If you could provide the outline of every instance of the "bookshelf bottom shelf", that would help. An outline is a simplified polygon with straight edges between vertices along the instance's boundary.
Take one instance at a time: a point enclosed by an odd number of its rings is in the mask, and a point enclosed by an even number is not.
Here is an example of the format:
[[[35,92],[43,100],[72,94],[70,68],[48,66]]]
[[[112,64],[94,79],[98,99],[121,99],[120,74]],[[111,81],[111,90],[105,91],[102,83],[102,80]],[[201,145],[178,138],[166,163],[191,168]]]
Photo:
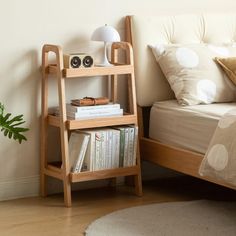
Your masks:
[[[112,178],[122,176],[128,176],[137,175],[139,174],[139,170],[138,166],[132,166],[128,167],[124,167],[111,169],[106,169],[94,171],[88,171],[76,173],[70,173],[70,180],[72,183],[75,182],[80,182],[94,180]],[[48,164],[46,169],[44,171],[46,175],[59,179],[63,179],[61,166],[61,162],[54,162]]]
[[[128,176],[137,175],[139,174],[139,170],[138,166],[133,166],[129,167],[125,167],[113,169],[107,169],[95,171],[89,171],[77,173],[70,173],[70,176],[71,182],[81,182],[85,181],[103,179],[116,177],[123,176]]]

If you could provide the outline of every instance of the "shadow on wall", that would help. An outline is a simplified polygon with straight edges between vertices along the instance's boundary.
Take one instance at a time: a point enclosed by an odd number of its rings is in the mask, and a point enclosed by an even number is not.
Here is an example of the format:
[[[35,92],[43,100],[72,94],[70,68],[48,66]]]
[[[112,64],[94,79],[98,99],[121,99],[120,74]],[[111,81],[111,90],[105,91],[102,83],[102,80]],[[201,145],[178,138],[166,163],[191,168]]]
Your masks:
[[[86,77],[88,78],[77,81],[79,80],[72,80],[68,82],[70,88],[70,92],[68,93],[67,93],[69,98],[70,95],[70,99],[75,98],[88,96],[93,97],[104,96],[108,96],[108,93],[107,80],[105,79],[100,80],[99,77]],[[93,42],[90,38],[81,36],[81,37],[72,38],[61,45],[63,48],[63,53],[67,54],[68,53],[85,53],[90,55],[93,57],[95,64],[100,62],[102,57],[103,49],[103,43],[101,42]]]
[[[13,108],[17,98],[22,100],[22,105],[27,103],[27,107],[21,106],[24,110],[24,116],[31,119],[27,121],[28,125],[32,125],[32,115],[38,114],[39,106],[38,100],[40,92],[40,88],[41,70],[39,66],[41,62],[39,62],[39,52],[36,50],[32,50],[27,52],[27,53],[20,57],[15,59],[11,65],[8,71],[12,71],[8,78],[12,81],[10,89],[6,95],[7,100],[7,104]]]
[[[64,54],[65,53],[86,53],[90,55],[94,58],[94,63],[97,64],[101,63],[103,52],[104,44],[101,42],[91,41],[90,37],[80,36],[82,37],[76,37],[71,39],[62,44]],[[79,90],[81,97],[88,96],[94,97],[99,96],[109,96],[109,87],[108,89],[109,83],[107,79],[100,80],[99,77],[94,78],[90,77],[85,80],[72,80],[68,82],[71,84],[69,94],[75,97]],[[127,85],[126,80],[120,80],[120,83],[118,85],[118,91],[119,101],[123,107],[127,106],[126,102],[127,94]],[[108,50],[108,55],[110,55],[110,50]],[[123,36],[123,31],[121,32],[121,36]],[[123,23],[124,20],[119,21]],[[92,31],[91,34],[92,36]]]
[[[24,176],[24,171],[26,171],[28,165],[33,171],[37,168],[39,161],[39,145],[37,141],[39,132],[39,118],[38,114],[40,105],[39,100],[39,96],[41,87],[40,82],[41,76],[41,72],[39,68],[39,52],[34,49],[20,56],[16,54],[15,58],[13,59],[10,67],[5,70],[8,72],[8,79],[10,84],[7,84],[3,97],[3,102],[7,111],[13,114],[23,114],[26,123],[22,125],[30,129],[30,130],[26,132],[27,142],[23,142],[21,145],[16,144],[13,140],[8,140],[4,141],[0,151],[2,152],[1,162],[3,163],[7,161],[6,165],[8,166],[6,176]],[[23,165],[21,164],[24,163],[25,168],[18,168]]]

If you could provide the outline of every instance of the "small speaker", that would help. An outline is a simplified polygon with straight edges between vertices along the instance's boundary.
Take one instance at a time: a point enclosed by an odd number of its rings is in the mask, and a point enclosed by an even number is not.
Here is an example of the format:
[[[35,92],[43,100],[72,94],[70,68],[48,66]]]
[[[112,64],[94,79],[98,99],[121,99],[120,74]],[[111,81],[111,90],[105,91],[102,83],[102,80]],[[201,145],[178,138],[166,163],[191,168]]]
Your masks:
[[[71,54],[65,54],[63,55],[64,65],[65,68],[85,68],[92,67],[94,65],[94,61],[92,57],[91,56],[84,53],[75,53]]]

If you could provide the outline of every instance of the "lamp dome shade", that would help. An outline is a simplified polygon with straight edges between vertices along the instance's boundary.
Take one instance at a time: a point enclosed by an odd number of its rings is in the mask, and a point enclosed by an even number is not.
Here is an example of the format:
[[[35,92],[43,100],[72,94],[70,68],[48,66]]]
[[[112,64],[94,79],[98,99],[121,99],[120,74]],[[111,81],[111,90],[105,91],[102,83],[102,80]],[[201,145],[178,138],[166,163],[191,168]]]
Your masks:
[[[113,27],[105,25],[105,26],[100,27],[95,30],[92,35],[91,40],[96,41],[113,42],[119,42],[120,40],[120,36],[116,29],[113,28]]]

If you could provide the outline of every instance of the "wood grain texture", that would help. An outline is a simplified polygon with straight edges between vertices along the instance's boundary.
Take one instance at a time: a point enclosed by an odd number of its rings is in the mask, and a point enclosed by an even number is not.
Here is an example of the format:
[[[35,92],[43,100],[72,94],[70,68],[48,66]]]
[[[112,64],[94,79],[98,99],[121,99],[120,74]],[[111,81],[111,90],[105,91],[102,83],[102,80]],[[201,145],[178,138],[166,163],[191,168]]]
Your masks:
[[[165,145],[157,141],[148,138],[149,131],[149,127],[144,127],[147,122],[145,121],[144,117],[144,111],[147,110],[147,107],[141,107],[141,105],[138,109],[138,118],[140,129],[139,135],[141,148],[141,159],[172,169],[176,171],[190,175],[199,178],[204,179],[230,188],[234,187],[225,184],[220,181],[207,178],[203,177],[198,174],[198,170],[203,157],[201,154],[182,149],[174,147],[170,145]],[[125,23],[126,40],[132,44],[132,31],[131,16],[126,16]],[[138,52],[133,52],[136,53],[138,56]]]
[[[99,188],[88,190],[82,190],[72,193],[73,201],[73,208],[65,208],[63,202],[63,194],[52,195],[46,198],[37,197],[0,202],[0,236],[7,236],[15,235],[20,236],[57,236],[61,235],[76,236],[82,236],[85,229],[92,221],[104,215],[123,208],[162,202],[188,201],[190,200],[205,199],[227,201],[236,199],[236,191],[235,191],[187,176],[155,180],[143,183],[144,193],[143,197],[137,197],[130,192],[130,188],[121,186],[117,188]]]
[[[71,186],[73,182],[79,182],[99,179],[112,178],[120,176],[133,176],[135,180],[134,185],[135,193],[140,196],[142,195],[141,169],[140,165],[139,154],[137,156],[137,165],[131,168],[125,168],[109,169],[93,172],[85,172],[77,174],[71,173],[69,162],[69,154],[68,145],[69,131],[78,129],[102,127],[106,127],[118,125],[138,125],[137,118],[135,83],[132,46],[126,42],[112,43],[112,60],[115,66],[107,67],[97,67],[73,69],[65,69],[63,65],[63,55],[61,47],[56,45],[44,45],[42,52],[43,61],[42,64],[42,124],[41,147],[41,196],[47,196],[47,188],[46,184],[47,176],[53,177],[62,180],[63,184],[65,206],[70,207],[72,203],[71,200]],[[71,120],[67,119],[66,108],[65,81],[70,78],[80,78],[90,76],[102,76],[100,75],[112,76],[111,91],[111,99],[114,103],[117,99],[117,91],[118,75],[127,75],[128,83],[128,87],[129,113],[122,116],[118,116],[79,120]],[[47,143],[48,135],[48,124],[59,128],[60,132],[60,140],[61,158],[62,164],[60,169],[49,164],[47,155],[48,151]],[[48,74],[54,74],[57,80],[58,97],[59,105],[59,112],[60,116],[56,117],[48,114]],[[56,57],[56,63],[52,64],[48,64],[48,52],[55,53]],[[121,50],[124,50],[126,57],[126,63],[122,65],[119,61],[118,57]]]
[[[140,144],[141,148],[140,154],[142,155],[142,160],[147,160],[151,162],[167,168],[175,170],[180,172],[186,174],[215,183],[216,183],[229,188],[235,189],[235,187],[217,180],[211,178],[200,176],[198,172],[200,164],[204,155],[179,148],[168,145],[166,145],[154,140],[146,138],[141,138]]]
[[[95,171],[89,172],[90,171],[78,173],[72,173],[70,174],[72,183],[73,182],[81,182],[91,180],[101,179],[105,179],[115,177],[124,176],[135,175],[138,173],[139,169],[139,167],[137,166],[133,166],[131,167],[127,167],[112,169],[108,169]]]

